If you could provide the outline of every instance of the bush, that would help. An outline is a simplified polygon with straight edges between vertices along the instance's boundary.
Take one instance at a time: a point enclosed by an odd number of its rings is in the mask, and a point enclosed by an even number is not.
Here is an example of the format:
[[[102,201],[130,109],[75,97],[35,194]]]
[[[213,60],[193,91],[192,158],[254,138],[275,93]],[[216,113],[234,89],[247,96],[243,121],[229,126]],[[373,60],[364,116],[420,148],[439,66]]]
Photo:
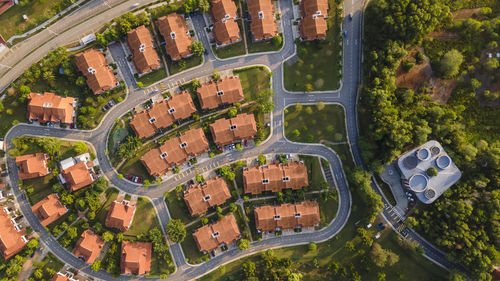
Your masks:
[[[409,72],[415,65],[414,63],[406,60],[402,62],[402,68],[405,72]]]
[[[430,177],[433,177],[438,175],[438,172],[436,168],[435,167],[431,167],[426,170],[426,174]]]
[[[441,59],[439,63],[439,71],[442,77],[449,78],[456,76],[459,72],[460,67],[463,61],[463,56],[460,52],[455,49],[451,49],[453,50],[448,51]]]

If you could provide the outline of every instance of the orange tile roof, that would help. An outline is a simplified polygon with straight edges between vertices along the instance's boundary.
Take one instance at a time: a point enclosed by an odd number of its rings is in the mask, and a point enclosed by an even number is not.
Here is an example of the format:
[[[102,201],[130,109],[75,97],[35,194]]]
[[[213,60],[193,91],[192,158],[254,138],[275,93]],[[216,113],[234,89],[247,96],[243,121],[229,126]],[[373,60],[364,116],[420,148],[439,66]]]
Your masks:
[[[0,250],[5,260],[6,260],[13,256],[22,250],[27,243],[22,238],[25,232],[24,230],[18,231],[15,227],[11,217],[9,214],[2,210],[0,210]]]
[[[166,42],[166,51],[173,61],[176,61],[190,56],[192,53],[190,46],[192,42],[185,20],[182,16],[176,13],[173,13],[166,16],[162,17],[158,19],[158,27],[161,34],[164,38]]]
[[[104,246],[105,242],[99,235],[95,234],[92,230],[88,229],[82,233],[81,237],[78,241],[72,253],[77,257],[83,257],[87,263],[92,264],[96,260]]]
[[[237,9],[235,3],[231,0],[214,0],[211,4],[211,13],[215,23],[214,24],[213,29],[215,40],[218,45],[224,45],[236,42],[240,40],[239,27],[235,20],[237,17]]]
[[[326,39],[328,26],[326,21],[323,16],[312,15],[308,15],[303,18],[300,23],[299,29],[303,40],[307,40]]]
[[[238,102],[244,100],[244,96],[240,80],[237,76],[232,76],[215,82],[212,81],[209,83],[204,84],[197,88],[197,95],[201,105],[202,109],[212,109],[216,108],[220,105],[225,104],[230,104]]]
[[[209,252],[223,245],[228,245],[240,238],[240,233],[234,216],[235,215],[231,214],[224,217],[218,221],[212,224],[204,226],[198,229],[193,233],[193,237],[198,247],[201,252]]]
[[[245,193],[258,194],[267,191],[277,192],[287,188],[296,189],[300,189],[308,185],[307,167],[301,162],[294,162],[284,165],[278,164],[266,166],[252,167],[248,168],[243,171],[243,177]]]
[[[151,259],[152,249],[152,243],[148,242],[138,242],[122,241],[121,253],[120,266],[122,274],[132,274],[141,275],[150,272]]]
[[[151,176],[160,176],[167,172],[172,166],[178,165],[189,159],[189,156],[195,157],[207,151],[209,146],[208,142],[202,129],[198,128],[199,129],[192,129],[185,132],[185,134],[179,137],[169,139],[162,145],[158,148],[153,149],[146,153],[141,159],[142,162]]]
[[[82,188],[93,183],[95,179],[92,176],[85,162],[79,162],[74,165],[66,169],[61,171],[61,176],[65,179],[68,189],[72,192]]]
[[[306,201],[295,204],[288,203],[277,206],[266,206],[258,207],[254,210],[256,227],[260,231],[271,231],[304,227],[314,227],[320,223],[320,215],[318,202]]]
[[[126,201],[122,199],[120,201],[116,200],[111,204],[105,223],[106,227],[115,228],[124,231],[128,230],[132,223],[133,219],[136,209],[135,202],[131,201]]]
[[[73,123],[74,105],[75,99],[71,97],[64,97],[58,96],[53,93],[46,92],[42,94],[36,93],[30,93],[29,98],[27,113],[28,117],[26,118],[33,120],[37,120],[42,123],[49,122],[59,122],[68,124]]]
[[[51,280],[52,281],[74,281],[75,279],[73,278],[71,279],[64,275],[63,273],[57,272],[57,274],[56,272]]]
[[[66,213],[67,211],[66,207],[59,201],[58,195],[54,193],[49,195],[34,205],[32,207],[32,212],[39,218],[40,222],[43,226],[46,226],[53,222]]]
[[[252,138],[257,134],[257,129],[255,119],[253,114],[243,113],[244,114],[239,114],[235,117],[228,119],[219,119],[209,126],[211,132],[214,140],[215,144],[220,145],[226,145],[234,142],[237,140],[244,140]]]
[[[89,49],[89,50],[75,55],[76,63],[79,70],[85,75],[87,79],[87,83],[90,89],[96,94],[100,94],[113,88],[118,85],[118,82],[112,71],[108,66],[102,52],[96,49]]]
[[[19,178],[23,180],[25,179],[29,179],[43,176],[48,175],[49,171],[47,165],[47,160],[48,158],[46,154],[42,153],[38,153],[34,154],[24,155],[16,157],[16,165],[18,169],[18,174]]]
[[[251,19],[251,23],[250,28],[253,35],[254,40],[258,40],[257,41],[270,39],[278,34],[278,29],[274,14],[274,6],[272,0],[250,0],[247,2],[248,10]]]
[[[139,138],[146,138],[152,136],[157,130],[171,126],[175,122],[173,121],[189,118],[196,110],[190,94],[184,91],[179,94],[172,95],[172,97],[168,100],[163,100],[158,103],[153,104],[150,109],[135,114],[130,122],[131,126]]]
[[[232,198],[224,178],[217,177],[206,181],[202,186],[201,184],[187,190],[184,195],[184,200],[186,204],[191,215],[193,216],[204,213],[208,210],[209,207],[220,205],[226,202],[227,199]]]
[[[302,15],[305,16],[315,14],[319,15],[328,16],[328,8],[329,10],[328,0],[302,0],[300,4]]]
[[[157,53],[154,49],[153,39],[149,30],[143,25],[137,28],[132,30],[127,33],[127,43],[133,54],[133,62],[137,71],[142,74],[152,71],[160,67],[160,61]]]

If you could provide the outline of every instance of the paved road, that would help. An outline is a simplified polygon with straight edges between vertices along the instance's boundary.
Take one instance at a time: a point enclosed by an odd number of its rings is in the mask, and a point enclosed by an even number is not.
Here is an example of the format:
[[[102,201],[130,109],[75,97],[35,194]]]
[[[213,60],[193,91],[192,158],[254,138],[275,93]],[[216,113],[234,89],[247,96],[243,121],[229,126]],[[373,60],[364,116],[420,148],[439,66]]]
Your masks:
[[[224,154],[197,164],[197,168],[201,170],[213,169],[239,159],[255,157],[262,153],[297,153],[323,156],[330,162],[339,195],[339,204],[337,216],[328,227],[316,232],[285,236],[253,243],[248,251],[229,250],[198,266],[187,265],[180,245],[174,244],[169,247],[178,271],[168,277],[173,280],[194,279],[224,264],[247,255],[264,249],[294,245],[314,241],[318,242],[328,240],[342,229],[349,217],[351,206],[351,198],[340,160],[336,153],[322,145],[292,143],[284,137],[283,111],[287,106],[297,103],[315,103],[319,101],[337,103],[345,108],[348,137],[356,164],[362,164],[359,149],[356,144],[358,138],[356,104],[360,73],[361,21],[362,0],[346,1],[344,9],[346,14],[353,12],[353,21],[345,20],[344,27],[350,36],[344,40],[343,73],[343,82],[340,90],[320,93],[291,93],[284,90],[282,78],[282,65],[285,60],[294,54],[295,48],[292,35],[291,22],[292,12],[291,1],[281,0],[281,17],[284,23],[284,46],[281,51],[268,54],[253,54],[241,57],[222,60],[216,58],[211,51],[205,56],[203,65],[166,78],[162,83],[173,84],[179,80],[188,80],[210,74],[213,69],[225,70],[257,64],[268,66],[273,73],[273,84],[275,108],[272,114],[272,131],[269,139],[256,148]],[[103,172],[113,185],[128,193],[147,197],[152,201],[163,228],[170,219],[167,207],[163,201],[163,193],[195,176],[194,169],[187,170],[183,177],[172,178],[159,185],[145,189],[123,179],[118,178],[106,155],[107,136],[115,120],[149,98],[153,89],[159,89],[159,82],[144,89],[137,89],[133,77],[125,63],[126,57],[120,46],[112,45],[110,50],[121,71],[128,89],[128,95],[125,101],[111,108],[97,129],[87,131],[52,128],[23,124],[15,126],[6,136],[6,142],[10,149],[12,138],[24,135],[50,136],[75,140],[85,140],[94,146]],[[21,210],[35,231],[40,233],[41,241],[46,244],[58,258],[87,274],[105,280],[116,280],[103,271],[93,272],[83,263],[55,242],[46,232],[33,215],[27,201],[21,197],[18,188],[14,186],[14,191],[21,205]],[[430,244],[408,231],[409,235],[422,244],[429,257],[448,267],[443,253],[436,250]],[[208,40],[203,29],[204,23],[201,15],[194,15],[193,21],[199,37],[208,50]],[[16,169],[13,158],[8,159],[11,182],[17,182]],[[113,9],[106,12],[107,19],[112,18],[119,9],[127,7],[130,3],[118,5],[118,10]],[[66,35],[55,38],[53,44],[67,40]],[[389,206],[384,212],[384,217],[391,218]],[[397,229],[401,221],[395,220],[391,221]],[[36,53],[42,56],[46,54],[42,51]],[[374,190],[380,192],[374,182]],[[142,276],[135,279],[149,279]],[[130,279],[121,276],[120,280]],[[0,85],[5,82],[1,77]],[[138,1],[145,4],[149,1]]]

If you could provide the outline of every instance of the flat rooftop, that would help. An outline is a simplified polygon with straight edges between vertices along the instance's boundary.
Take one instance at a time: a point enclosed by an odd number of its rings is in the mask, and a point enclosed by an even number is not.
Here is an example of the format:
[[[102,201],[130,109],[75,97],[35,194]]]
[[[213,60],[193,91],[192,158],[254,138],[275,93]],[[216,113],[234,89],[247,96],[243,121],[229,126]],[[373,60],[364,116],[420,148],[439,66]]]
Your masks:
[[[418,199],[425,204],[429,204],[433,202],[438,198],[448,189],[461,178],[461,172],[453,162],[439,142],[432,140],[424,144],[415,148],[399,157],[397,162],[402,178],[408,181],[406,184],[415,194]],[[436,168],[438,174],[432,177],[428,175],[426,171],[432,167]]]

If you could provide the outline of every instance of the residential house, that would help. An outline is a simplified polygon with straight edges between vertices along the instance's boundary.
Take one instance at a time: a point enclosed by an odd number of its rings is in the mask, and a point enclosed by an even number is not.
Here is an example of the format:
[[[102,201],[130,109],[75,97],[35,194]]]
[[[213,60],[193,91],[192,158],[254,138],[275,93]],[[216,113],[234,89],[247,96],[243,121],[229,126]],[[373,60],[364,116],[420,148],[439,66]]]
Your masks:
[[[167,54],[169,55],[172,61],[177,61],[183,58],[189,57],[193,54],[190,48],[192,41],[184,17],[176,13],[172,13],[168,15],[158,19],[158,28],[160,33],[164,38],[166,42],[166,46],[165,46]]]
[[[0,250],[5,261],[10,258],[22,250],[28,241],[25,236],[25,231],[17,223],[15,219],[11,217],[10,213],[6,207],[4,207],[3,210],[0,210]]]
[[[151,176],[161,176],[174,166],[178,165],[193,157],[200,155],[208,150],[209,146],[208,142],[202,129],[198,128],[199,129],[193,129],[186,131],[184,135],[167,140],[164,144],[157,148],[151,150],[144,155],[141,160]]]
[[[265,191],[278,192],[284,189],[290,189],[297,190],[309,185],[308,181],[307,168],[303,162],[293,162],[285,165],[277,164],[265,166],[253,167],[248,168],[243,171],[243,180],[245,193],[255,194],[259,194]]]
[[[87,80],[87,84],[94,94],[101,94],[114,88],[118,86],[119,84],[111,69],[107,64],[102,52],[96,49],[91,49],[75,55],[76,63],[77,67],[83,74]]]
[[[264,205],[266,206],[257,207],[254,211],[256,228],[259,232],[273,231],[277,231],[289,229],[312,227],[319,225],[320,221],[320,214],[318,202],[306,201],[295,204],[288,203],[277,206]]]
[[[61,173],[59,174],[59,178],[62,184],[66,184],[71,193],[91,184],[95,181],[98,177],[94,170],[94,161],[91,161],[89,153],[85,153],[76,157],[71,157],[64,160],[60,162],[61,169]]]
[[[34,178],[41,177],[48,175],[50,171],[47,165],[48,158],[47,154],[41,153],[36,153],[34,154],[24,155],[16,157],[16,164],[18,171],[18,175],[21,180],[30,179]]]
[[[150,109],[138,113],[133,116],[130,122],[130,125],[138,137],[142,138],[146,138],[154,135],[156,131],[169,127],[175,122],[181,120],[189,118],[196,110],[195,106],[189,93],[184,91],[179,94],[172,95],[170,99],[161,101],[161,102],[153,104]]]
[[[58,219],[68,211],[66,207],[60,202],[57,194],[53,193],[48,196],[32,206],[32,211],[38,218],[43,226],[46,226]]]
[[[143,24],[137,28],[132,30],[127,33],[127,42],[129,47],[132,52],[133,56],[133,61],[136,71],[140,74],[144,74],[158,69],[161,65],[159,57],[157,53],[154,49],[154,41],[150,32]]]
[[[217,119],[214,123],[209,125],[210,130],[212,134],[215,144],[221,146],[233,143],[237,141],[246,140],[250,139],[255,137],[257,133],[257,129],[255,119],[253,114],[243,113],[236,116],[232,118],[226,119]]]
[[[80,281],[77,279],[73,278],[74,276],[71,272],[65,273],[57,272],[53,277],[51,280],[52,281]]]
[[[193,216],[205,213],[210,207],[217,206],[227,202],[225,201],[232,197],[224,178],[216,177],[217,178],[210,179],[205,182],[187,190],[184,194],[184,200],[186,204],[191,215]]]
[[[120,264],[121,272],[124,274],[130,274],[141,275],[150,272],[151,261],[152,247],[152,243],[148,242],[140,242],[122,241],[121,252]]]
[[[127,231],[131,226],[136,209],[136,201],[128,201],[124,200],[123,196],[119,196],[111,205],[105,222],[105,226],[118,229],[122,231]]]
[[[253,40],[256,41],[268,40],[271,39],[278,34],[278,30],[277,23],[275,19],[274,10],[274,5],[272,0],[248,0],[247,2],[248,12],[250,16],[251,22],[250,29],[253,36]]]
[[[217,48],[226,45],[237,42],[241,40],[239,27],[236,21],[237,19],[237,9],[235,3],[231,0],[215,0],[211,2],[211,6],[210,10],[214,21],[213,32]]]
[[[197,88],[197,95],[202,109],[214,109],[222,105],[232,104],[244,100],[244,96],[240,80],[237,76],[232,76],[227,78],[224,78],[218,81],[212,81],[208,83],[204,84]]]
[[[328,17],[328,0],[302,0],[300,3],[302,14],[302,20],[300,21],[299,28],[302,40],[322,40],[326,39],[328,27],[326,20],[326,17]]]
[[[75,113],[76,99],[71,97],[62,97],[52,93],[46,92],[44,93],[31,93],[28,97],[28,102],[27,117],[29,121],[37,121],[41,123],[51,122],[67,124],[70,124],[74,122]]]
[[[100,236],[95,234],[92,230],[88,229],[83,232],[74,249],[73,253],[76,257],[80,257],[84,259],[87,263],[92,264],[97,259],[101,252],[105,244],[105,242]]]
[[[241,235],[234,216],[235,215],[231,214],[224,217],[218,221],[212,224],[206,225],[198,229],[193,233],[193,237],[198,247],[201,252],[206,253],[213,251],[220,247],[229,245],[240,238]]]

